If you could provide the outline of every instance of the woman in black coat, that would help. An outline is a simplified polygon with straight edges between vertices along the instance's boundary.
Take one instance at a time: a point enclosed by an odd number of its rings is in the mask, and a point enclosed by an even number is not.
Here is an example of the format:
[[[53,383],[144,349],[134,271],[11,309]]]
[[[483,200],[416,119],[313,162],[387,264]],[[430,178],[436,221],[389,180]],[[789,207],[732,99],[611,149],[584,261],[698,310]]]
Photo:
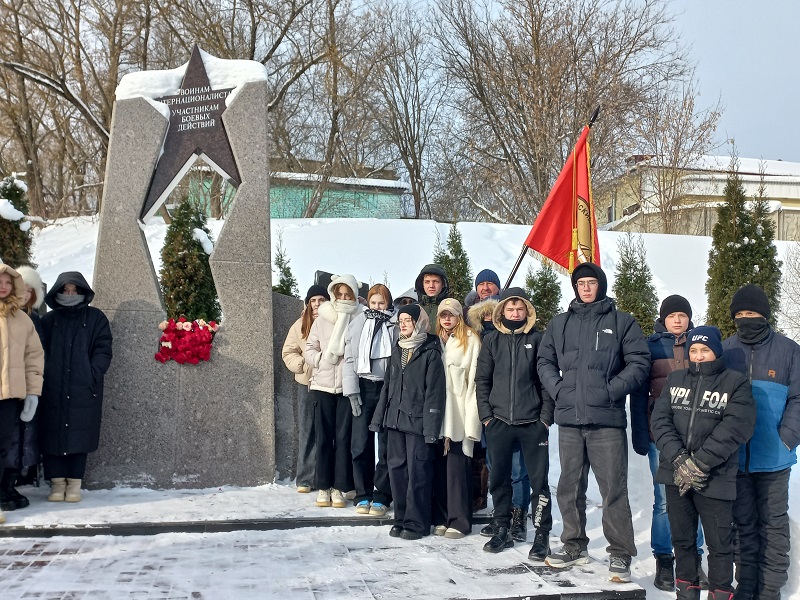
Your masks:
[[[430,533],[431,523],[433,472],[437,443],[440,437],[445,406],[446,384],[439,337],[427,333],[430,322],[425,312],[417,305],[407,305],[399,309],[397,318],[401,336],[393,350],[385,376],[380,398],[370,428],[373,432],[387,428],[387,463],[394,506],[395,523],[390,531],[390,536],[410,540],[418,539]]]
[[[65,272],[60,275],[54,285],[45,297],[45,301],[52,310],[42,318],[45,353],[44,387],[40,402],[40,443],[46,480],[51,479],[51,493],[47,500],[75,502],[80,501],[81,482],[86,468],[87,455],[98,448],[102,409],[103,379],[112,359],[112,336],[108,320],[101,310],[89,306],[95,294],[79,272]]]

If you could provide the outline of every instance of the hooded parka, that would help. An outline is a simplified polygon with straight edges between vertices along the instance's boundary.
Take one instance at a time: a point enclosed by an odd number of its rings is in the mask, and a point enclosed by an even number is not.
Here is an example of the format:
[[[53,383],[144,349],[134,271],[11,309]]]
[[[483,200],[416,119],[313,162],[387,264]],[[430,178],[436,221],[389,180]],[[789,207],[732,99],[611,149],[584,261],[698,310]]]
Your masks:
[[[92,452],[98,448],[102,410],[104,376],[108,369],[112,356],[112,335],[108,320],[101,310],[89,306],[95,294],[80,272],[67,272],[61,274],[46,296],[45,301],[52,310],[42,318],[46,356],[43,391],[39,406],[40,442],[42,453],[56,455]],[[55,298],[69,282],[74,284],[85,298],[78,306],[66,307],[59,304]]]
[[[533,305],[524,298],[513,296],[499,301],[494,308],[492,321],[496,330],[485,336],[478,359],[476,382],[479,418],[483,422],[495,417],[510,425],[520,425],[541,420],[547,427],[553,423],[553,403],[549,395],[543,389],[537,373],[537,354],[542,337],[541,333],[535,330],[536,314]],[[514,331],[509,330],[502,322],[505,304],[512,299],[522,299],[528,310],[527,321],[524,326]]]
[[[651,422],[652,433],[660,453],[660,465],[655,482],[673,486],[673,462],[684,450],[710,468],[708,485],[698,492],[706,497],[733,501],[736,497],[736,476],[739,459],[738,455],[739,445],[747,442],[753,434],[756,418],[756,410],[748,378],[733,370],[726,368],[722,358],[710,362],[690,363],[690,368],[668,374],[662,393],[655,402]]]
[[[415,281],[415,291],[419,299],[418,303],[425,311],[428,316],[431,323],[435,323],[437,318],[438,305],[445,299],[451,297],[448,278],[446,273],[442,267],[436,264],[429,264],[422,269]],[[437,275],[442,279],[443,287],[440,293],[435,297],[431,297],[426,295],[423,284],[425,274]]]
[[[643,333],[632,315],[616,309],[614,301],[606,296],[606,278],[603,270],[589,262],[580,266],[584,272],[589,267],[600,283],[597,300],[590,303],[584,303],[577,299],[571,302],[567,311],[555,316],[547,327],[538,355],[538,373],[543,386],[555,401],[555,422],[562,426],[593,426],[623,428],[627,427],[626,396],[635,391],[646,381],[650,372],[650,356]],[[577,269],[573,274],[573,287],[576,283]]]

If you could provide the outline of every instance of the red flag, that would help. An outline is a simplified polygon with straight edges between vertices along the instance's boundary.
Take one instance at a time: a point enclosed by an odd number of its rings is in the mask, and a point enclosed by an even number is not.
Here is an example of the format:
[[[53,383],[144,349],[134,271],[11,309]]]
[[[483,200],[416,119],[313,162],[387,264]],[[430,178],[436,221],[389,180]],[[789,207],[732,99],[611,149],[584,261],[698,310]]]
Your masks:
[[[570,273],[581,263],[588,262],[600,265],[600,260],[596,221],[591,191],[589,158],[590,154],[588,139],[590,127],[585,126],[572,152],[539,213],[525,244],[530,249],[549,259]]]

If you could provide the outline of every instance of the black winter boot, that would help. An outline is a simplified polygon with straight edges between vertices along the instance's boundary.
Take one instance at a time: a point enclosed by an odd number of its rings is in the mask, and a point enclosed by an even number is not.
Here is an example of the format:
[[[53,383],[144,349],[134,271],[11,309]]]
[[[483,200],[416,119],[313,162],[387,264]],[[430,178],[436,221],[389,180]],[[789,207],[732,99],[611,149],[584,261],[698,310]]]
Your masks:
[[[514,541],[507,527],[499,527],[496,534],[484,545],[483,550],[492,553],[498,553],[507,548],[510,548],[514,546]]]
[[[493,519],[490,523],[483,527],[480,531],[480,535],[484,537],[493,537],[497,534],[498,528],[496,523]]]
[[[709,583],[708,578],[702,566],[702,557],[699,553],[697,556],[697,579],[701,590],[709,590]]]
[[[29,500],[15,489],[16,479],[19,472],[14,469],[4,469],[2,477],[0,480],[0,510],[7,511],[11,511],[29,506]]]
[[[522,508],[512,508],[511,534],[514,541],[525,542],[527,538],[527,515]]]
[[[758,569],[750,566],[737,566],[736,575],[737,586],[733,595],[734,600],[752,600],[755,598],[758,579]]]
[[[549,532],[542,529],[536,529],[534,541],[528,555],[529,560],[537,562],[544,562],[546,558],[550,555]]]
[[[677,600],[699,600],[700,596],[700,589],[697,582],[689,582],[678,579],[676,581]]]
[[[671,554],[659,554],[655,556],[656,562],[656,572],[654,582],[654,586],[658,589],[664,591],[671,592],[675,590],[674,561],[674,556]]]

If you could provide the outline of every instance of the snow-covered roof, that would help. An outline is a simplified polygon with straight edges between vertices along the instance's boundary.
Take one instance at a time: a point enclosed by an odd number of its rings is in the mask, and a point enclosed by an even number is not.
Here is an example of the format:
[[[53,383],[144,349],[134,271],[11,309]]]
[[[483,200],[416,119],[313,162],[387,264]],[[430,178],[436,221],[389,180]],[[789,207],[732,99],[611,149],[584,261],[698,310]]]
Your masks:
[[[409,184],[400,180],[389,180],[385,179],[330,177],[329,182],[335,184],[372,188],[376,187],[392,189],[404,192],[409,190]],[[299,181],[314,182],[319,182],[322,178],[320,174],[315,174],[288,172],[274,172],[270,174],[272,178]]]
[[[800,163],[777,160],[765,160],[753,158],[746,158],[738,157],[738,171],[741,176],[755,175],[760,176],[762,163],[764,168],[764,175],[778,177],[800,177]],[[730,166],[731,156],[723,156],[705,155],[698,158],[693,165],[687,166],[687,170],[711,172],[716,173],[728,173]],[[639,166],[646,165],[655,167],[663,166],[663,162],[658,160],[657,156],[639,157],[628,159],[633,162],[633,166]]]

